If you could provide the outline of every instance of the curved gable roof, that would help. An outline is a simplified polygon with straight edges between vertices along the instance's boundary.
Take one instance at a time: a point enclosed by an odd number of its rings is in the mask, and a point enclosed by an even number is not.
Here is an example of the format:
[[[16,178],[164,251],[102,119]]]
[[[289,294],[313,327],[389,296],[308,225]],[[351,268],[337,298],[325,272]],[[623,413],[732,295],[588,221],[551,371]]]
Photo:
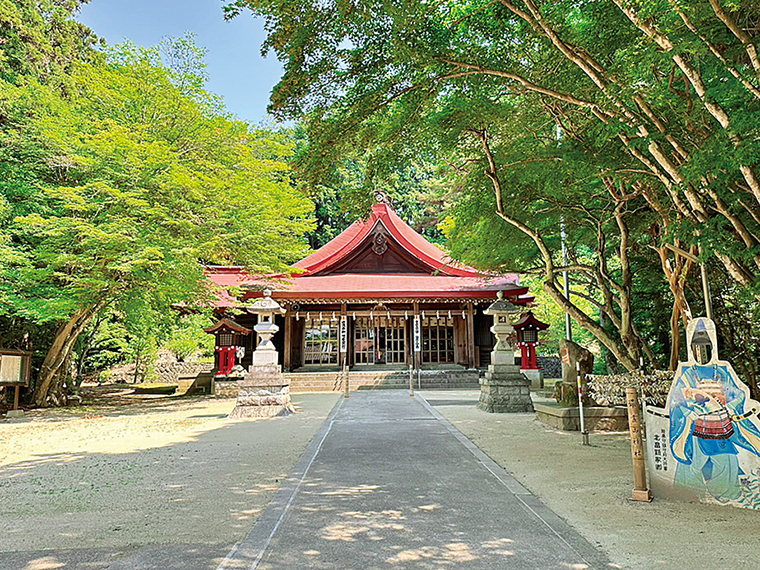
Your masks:
[[[393,210],[383,203],[373,204],[371,215],[368,220],[356,222],[339,235],[317,251],[295,264],[295,266],[305,271],[305,275],[319,273],[324,274],[352,254],[375,229],[377,225],[381,224],[398,245],[429,268],[431,274],[465,277],[479,277],[479,272],[471,267],[455,263],[446,253],[419,234],[400,218]]]

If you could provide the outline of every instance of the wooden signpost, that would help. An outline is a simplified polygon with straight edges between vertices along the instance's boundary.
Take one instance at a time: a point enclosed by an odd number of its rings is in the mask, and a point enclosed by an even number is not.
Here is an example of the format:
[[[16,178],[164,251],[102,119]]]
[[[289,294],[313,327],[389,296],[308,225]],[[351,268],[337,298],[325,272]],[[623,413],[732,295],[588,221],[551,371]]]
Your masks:
[[[629,426],[631,441],[633,465],[634,469],[634,488],[632,494],[631,500],[649,502],[653,499],[647,486],[644,455],[641,430],[641,419],[640,408],[637,389],[630,387],[626,389],[626,397],[628,410]]]

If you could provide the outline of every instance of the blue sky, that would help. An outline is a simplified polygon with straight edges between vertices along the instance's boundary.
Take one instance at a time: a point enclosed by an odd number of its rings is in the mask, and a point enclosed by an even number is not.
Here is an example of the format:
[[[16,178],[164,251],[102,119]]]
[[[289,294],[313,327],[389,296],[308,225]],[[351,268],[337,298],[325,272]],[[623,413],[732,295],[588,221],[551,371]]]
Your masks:
[[[206,89],[223,97],[228,110],[242,119],[255,123],[261,122],[265,117],[270,91],[282,75],[282,67],[273,54],[263,59],[260,54],[260,47],[265,37],[262,21],[245,12],[229,23],[223,19],[222,0],[92,0],[82,7],[78,19],[111,45],[121,43],[125,38],[143,46],[157,45],[164,36],[182,36],[187,30],[196,33],[196,43],[207,49],[206,61],[209,80]]]

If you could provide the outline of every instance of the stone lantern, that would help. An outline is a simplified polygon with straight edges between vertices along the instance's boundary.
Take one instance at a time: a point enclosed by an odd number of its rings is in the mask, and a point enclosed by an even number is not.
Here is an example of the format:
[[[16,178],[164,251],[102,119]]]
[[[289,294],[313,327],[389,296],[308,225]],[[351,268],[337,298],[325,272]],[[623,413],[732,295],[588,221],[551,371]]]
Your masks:
[[[514,328],[511,322],[510,315],[519,311],[516,306],[503,299],[503,294],[500,290],[497,295],[497,300],[484,310],[484,314],[494,317],[494,323],[490,330],[496,337],[497,341],[491,354],[491,362],[484,378],[480,379],[481,392],[478,408],[488,412],[533,412],[533,407],[530,392],[530,380],[521,374],[514,362],[514,349],[510,343],[510,337],[514,332]]]
[[[495,323],[491,326],[490,330],[495,336],[497,340],[492,352],[492,365],[507,364],[514,365],[514,355],[513,348],[509,342],[509,337],[513,334],[515,329],[511,323],[510,315],[518,312],[518,308],[510,302],[503,299],[503,291],[497,292],[497,300],[482,312],[493,317]]]
[[[264,290],[264,296],[253,303],[247,310],[259,316],[259,323],[253,328],[259,336],[260,341],[253,354],[252,364],[239,386],[237,403],[229,417],[234,418],[267,417],[291,414],[294,410],[291,403],[288,380],[282,375],[278,360],[278,353],[271,339],[280,328],[274,323],[274,316],[286,312],[277,302],[272,299],[270,290]]]
[[[274,315],[286,314],[286,310],[281,307],[275,300],[271,298],[271,291],[268,289],[264,291],[264,297],[257,300],[248,308],[248,312],[259,315],[259,323],[253,327],[259,337],[260,341],[253,355],[252,366],[278,365],[278,356],[276,348],[270,339],[279,331],[279,327],[274,323]]]

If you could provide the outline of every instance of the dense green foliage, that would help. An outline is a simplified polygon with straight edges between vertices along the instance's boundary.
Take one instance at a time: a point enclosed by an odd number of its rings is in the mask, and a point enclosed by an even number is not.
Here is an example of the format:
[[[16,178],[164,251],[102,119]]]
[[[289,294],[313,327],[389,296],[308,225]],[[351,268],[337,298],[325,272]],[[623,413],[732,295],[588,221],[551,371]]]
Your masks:
[[[296,191],[284,159],[294,152],[287,134],[260,130],[226,116],[217,98],[204,91],[202,54],[187,37],[147,50],[126,44],[93,58],[86,49],[79,60],[58,68],[13,67],[13,57],[6,60],[17,76],[0,84],[0,315],[6,343],[42,325],[49,332],[34,339],[37,353],[44,356],[37,379],[35,403],[58,402],[78,337],[105,314],[116,315],[130,338],[124,346],[137,359],[163,337],[171,341],[165,322],[179,318],[171,305],[197,303],[212,295],[203,278],[202,263],[243,265],[257,272],[281,271],[305,253],[304,234],[311,229],[312,204]],[[83,33],[80,26],[70,23],[62,32],[73,44]],[[173,348],[184,357],[188,352],[187,340],[174,339]],[[42,16],[42,23],[58,17],[55,10]],[[65,75],[65,81],[50,81],[50,73]]]
[[[92,49],[96,39],[92,31],[72,18],[72,14],[87,0],[0,0],[0,79],[13,84],[21,84],[31,80],[65,86],[69,74],[78,62],[94,59],[98,56]]]
[[[458,0],[439,2],[390,2],[379,0],[336,2],[240,0],[227,7],[231,17],[246,7],[266,18],[269,35],[263,50],[274,50],[285,63],[286,74],[275,89],[270,111],[282,117],[308,116],[309,151],[299,156],[299,174],[315,184],[329,175],[346,153],[358,153],[367,164],[366,175],[381,181],[400,165],[423,155],[449,167],[448,215],[443,225],[456,256],[488,269],[539,274],[544,291],[615,355],[626,368],[634,369],[643,353],[656,366],[670,365],[679,356],[680,322],[690,319],[698,271],[668,245],[697,253],[746,297],[760,298],[760,186],[760,60],[757,53],[759,12],[754,1],[606,0],[600,1]],[[562,269],[571,270],[574,294],[567,298],[562,291]],[[560,236],[563,225],[568,233],[569,260],[562,261]],[[662,324],[670,322],[670,359]],[[578,298],[586,298],[596,309],[579,306]]]

